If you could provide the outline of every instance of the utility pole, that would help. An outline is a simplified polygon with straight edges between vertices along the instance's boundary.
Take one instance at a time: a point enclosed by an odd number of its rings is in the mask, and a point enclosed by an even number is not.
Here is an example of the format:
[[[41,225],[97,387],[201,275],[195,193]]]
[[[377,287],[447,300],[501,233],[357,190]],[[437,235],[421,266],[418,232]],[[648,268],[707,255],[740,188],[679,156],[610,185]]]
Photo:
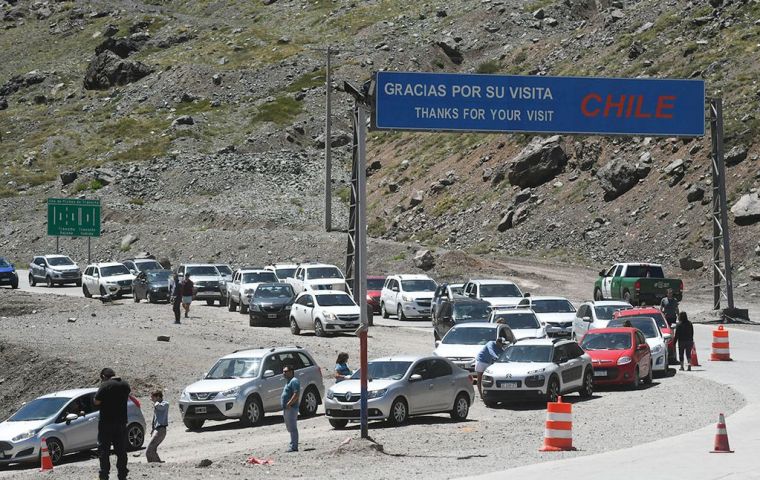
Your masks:
[[[328,45],[326,53],[326,72],[325,76],[326,98],[325,142],[325,164],[324,187],[325,203],[324,207],[325,219],[325,231],[329,233],[332,229],[332,207],[331,172],[332,167],[331,154],[331,86],[332,82],[331,75],[331,47]]]

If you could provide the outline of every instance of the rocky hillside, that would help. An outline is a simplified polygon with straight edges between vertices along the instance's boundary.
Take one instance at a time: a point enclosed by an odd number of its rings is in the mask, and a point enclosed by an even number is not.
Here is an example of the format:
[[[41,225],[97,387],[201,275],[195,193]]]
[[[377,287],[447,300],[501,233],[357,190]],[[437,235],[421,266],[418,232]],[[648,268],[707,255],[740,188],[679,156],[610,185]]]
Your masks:
[[[298,256],[339,258],[344,240],[341,235],[312,235],[322,224],[321,191],[324,109],[325,46],[338,47],[334,57],[334,225],[345,227],[350,134],[349,99],[341,90],[344,79],[360,84],[379,69],[548,75],[705,78],[709,94],[724,98],[729,189],[734,253],[740,283],[760,264],[756,257],[760,200],[757,196],[759,107],[760,2],[756,0],[656,1],[565,0],[561,1],[473,0],[406,2],[400,0],[110,1],[7,1],[1,2],[0,64],[1,208],[4,219],[0,251],[20,260],[52,246],[45,236],[45,198],[56,196],[84,196],[104,199],[104,237],[96,243],[96,257],[105,258],[146,250],[234,261],[260,250],[270,259]],[[707,271],[711,251],[709,138],[691,140],[644,138],[551,137],[533,138],[522,135],[372,133],[369,140],[370,233],[374,237],[478,254],[508,254],[596,264],[618,259],[660,260],[670,266]],[[377,255],[401,261],[407,249],[378,249]],[[310,246],[279,250],[279,245],[300,235]],[[136,244],[120,243],[128,232],[140,239]],[[78,253],[83,254],[81,242],[69,242]]]

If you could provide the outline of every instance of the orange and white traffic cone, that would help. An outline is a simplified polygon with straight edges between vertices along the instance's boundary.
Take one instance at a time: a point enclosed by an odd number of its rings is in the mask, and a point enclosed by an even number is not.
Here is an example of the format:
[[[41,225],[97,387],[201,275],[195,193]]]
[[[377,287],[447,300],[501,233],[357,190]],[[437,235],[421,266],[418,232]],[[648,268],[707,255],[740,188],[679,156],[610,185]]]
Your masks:
[[[568,403],[562,403],[561,395],[556,402],[547,402],[547,418],[545,424],[545,432],[544,445],[538,450],[543,452],[550,451],[571,451],[576,449],[572,444],[572,404]]]
[[[690,365],[693,366],[701,366],[698,361],[697,351],[696,348],[695,344],[693,344],[691,349],[690,356]]]
[[[53,472],[53,465],[52,460],[49,454],[47,443],[45,438],[42,438],[41,443],[41,465],[40,472]]]
[[[719,416],[719,420],[717,426],[717,432],[715,438],[714,450],[711,451],[711,453],[734,453],[730,448],[728,438],[724,415],[722,412]]]
[[[710,361],[731,361],[730,353],[729,334],[728,330],[725,330],[723,325],[719,325],[717,329],[713,331],[712,353],[711,354]]]

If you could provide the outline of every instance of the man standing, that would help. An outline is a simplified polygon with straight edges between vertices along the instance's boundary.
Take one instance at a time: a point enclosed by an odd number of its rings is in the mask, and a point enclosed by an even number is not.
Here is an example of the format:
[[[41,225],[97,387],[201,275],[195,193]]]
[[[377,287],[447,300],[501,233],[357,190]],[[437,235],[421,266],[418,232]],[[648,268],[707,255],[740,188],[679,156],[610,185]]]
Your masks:
[[[297,420],[299,409],[300,383],[298,379],[294,377],[294,370],[292,366],[286,365],[283,369],[283,374],[287,382],[286,386],[283,390],[281,398],[281,402],[283,410],[283,416],[287,430],[290,434],[291,439],[289,448],[287,452],[298,452],[298,439]]]
[[[676,323],[679,311],[679,305],[678,300],[674,298],[673,291],[670,287],[667,291],[667,296],[663,298],[661,302],[660,309],[663,314],[669,325],[675,323]]]
[[[185,318],[188,318],[190,306],[193,298],[194,290],[194,285],[190,278],[190,274],[185,272],[184,278],[181,289],[182,298],[182,302],[185,312]]]
[[[173,277],[169,283],[169,297],[172,304],[172,308],[174,313],[175,319],[175,324],[180,324],[181,313],[182,295],[181,289],[182,287],[177,273],[174,273]]]
[[[479,394],[482,396],[482,379],[483,373],[504,351],[504,347],[506,340],[502,337],[500,337],[496,340],[487,342],[478,354],[476,358],[476,363],[475,370],[477,374],[477,382]]]
[[[131,390],[128,383],[119,378],[111,368],[104,368],[100,373],[101,385],[94,398],[94,406],[99,407],[98,442],[98,451],[100,463],[99,480],[108,480],[110,473],[110,451],[112,446],[117,459],[117,472],[119,480],[126,480],[128,472],[127,465],[127,404]]]
[[[688,319],[687,312],[679,312],[677,326],[675,332],[675,340],[677,343],[679,352],[680,370],[684,371],[684,357],[688,358],[688,371],[691,371],[691,355],[694,344],[694,333],[693,324]]]
[[[146,458],[148,462],[154,462],[163,463],[157,453],[157,448],[164,440],[166,436],[166,431],[168,424],[168,419],[169,403],[163,399],[163,395],[162,391],[158,390],[151,393],[151,399],[154,409],[154,414],[152,422],[151,440],[146,450]]]

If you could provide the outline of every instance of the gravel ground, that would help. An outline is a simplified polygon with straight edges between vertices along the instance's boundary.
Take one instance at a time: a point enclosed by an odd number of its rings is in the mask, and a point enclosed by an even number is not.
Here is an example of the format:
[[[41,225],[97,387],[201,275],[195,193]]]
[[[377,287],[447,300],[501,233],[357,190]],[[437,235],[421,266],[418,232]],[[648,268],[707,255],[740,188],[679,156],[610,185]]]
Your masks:
[[[180,326],[173,325],[169,307],[134,303],[129,298],[108,306],[94,300],[0,289],[1,359],[11,366],[0,386],[0,413],[7,414],[21,402],[51,389],[94,384],[100,367],[113,366],[132,386],[143,401],[151,388],[161,387],[172,404],[169,435],[160,452],[168,463],[149,466],[138,452],[129,457],[132,477],[163,478],[334,478],[340,475],[364,475],[370,478],[450,478],[570,456],[598,453],[671,436],[711,423],[716,411],[731,413],[745,404],[743,398],[734,391],[700,378],[699,370],[656,380],[653,386],[637,392],[621,390],[603,391],[584,402],[575,393],[565,399],[574,403],[574,443],[580,451],[555,454],[539,453],[546,418],[543,404],[489,410],[477,401],[466,423],[454,423],[446,414],[417,418],[401,429],[372,423],[370,434],[384,448],[382,453],[367,442],[359,441],[357,428],[334,432],[322,416],[300,422],[302,453],[284,454],[288,438],[279,415],[269,415],[263,426],[253,429],[239,427],[238,422],[209,423],[201,433],[185,432],[175,403],[182,388],[201,376],[216,358],[239,347],[297,343],[312,351],[321,366],[331,366],[338,351],[347,350],[356,364],[356,339],[350,336],[323,339],[306,335],[295,339],[286,328],[249,328],[246,317],[218,307],[194,305],[190,319]],[[378,319],[370,334],[370,358],[398,352],[427,353],[433,348],[426,322],[402,322]],[[55,471],[58,478],[79,479],[95,474],[97,462],[87,454],[77,455]],[[0,471],[0,478],[33,478],[37,469],[13,467],[10,471]],[[273,466],[244,466],[244,462],[250,455],[274,460]],[[195,468],[202,458],[212,460],[210,468]],[[170,343],[156,342],[158,335],[171,335]],[[332,385],[331,373],[325,368],[325,385]]]

